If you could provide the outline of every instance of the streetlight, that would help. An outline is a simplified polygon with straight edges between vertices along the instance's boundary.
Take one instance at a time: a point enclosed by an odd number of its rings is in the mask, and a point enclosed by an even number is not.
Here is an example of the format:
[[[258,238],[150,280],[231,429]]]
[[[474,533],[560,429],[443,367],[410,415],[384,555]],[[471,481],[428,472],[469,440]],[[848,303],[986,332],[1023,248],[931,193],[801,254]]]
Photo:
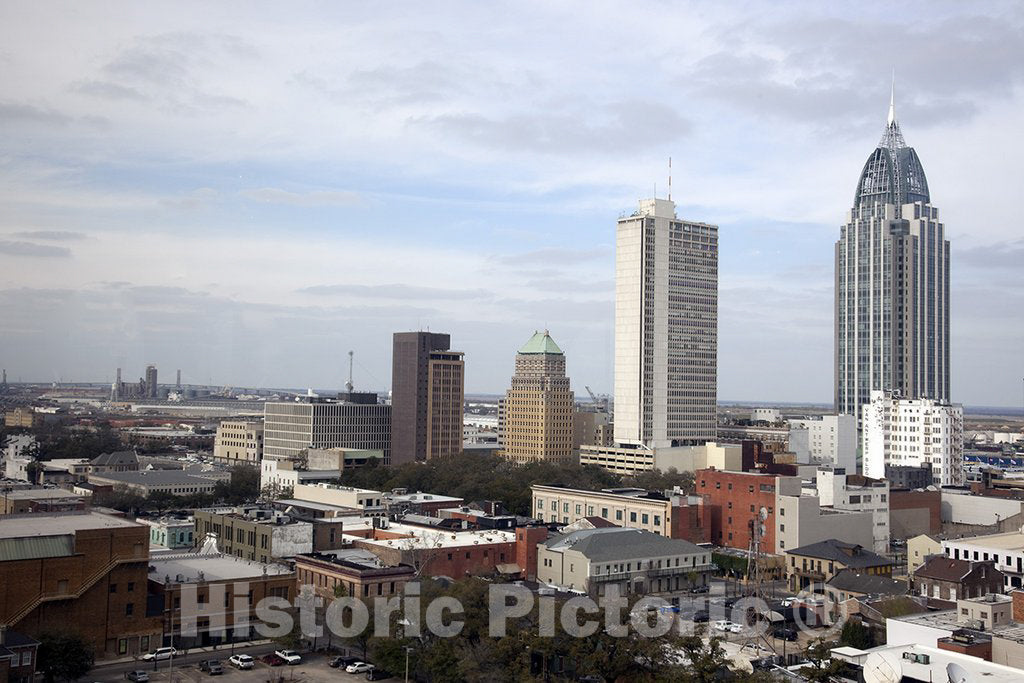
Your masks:
[[[405,673],[404,677],[405,683],[408,683],[409,679],[409,656],[413,648],[409,646],[405,646]]]

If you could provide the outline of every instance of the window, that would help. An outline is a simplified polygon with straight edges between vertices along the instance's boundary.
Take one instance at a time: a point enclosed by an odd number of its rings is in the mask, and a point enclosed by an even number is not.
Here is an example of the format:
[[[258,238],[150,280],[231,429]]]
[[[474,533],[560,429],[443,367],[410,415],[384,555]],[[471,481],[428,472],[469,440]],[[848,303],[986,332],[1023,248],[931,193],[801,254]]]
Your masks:
[[[134,582],[128,582],[127,585],[127,592],[133,592],[134,590]]]
[[[641,523],[645,525],[649,523],[649,518],[648,514],[645,513],[641,515]]]
[[[118,640],[118,654],[127,654],[127,638],[122,638]]]
[[[608,512],[608,508],[604,507],[603,509],[602,507],[601,515],[603,518],[607,518],[609,516]]]
[[[147,634],[146,636],[141,636],[140,641],[140,650],[144,652],[149,652],[150,638]]]
[[[32,650],[28,650],[21,653],[21,666],[27,666],[31,665],[32,659]]]
[[[616,519],[616,520],[621,521],[623,518],[623,514],[622,510],[617,510],[615,515]]]
[[[133,603],[127,603],[125,606],[125,616],[132,616],[134,607]]]
[[[656,526],[660,526],[661,522],[660,515],[655,515],[654,518],[654,525]]]
[[[117,585],[116,583],[113,583],[109,584],[109,593],[113,594],[118,592],[117,591]]]

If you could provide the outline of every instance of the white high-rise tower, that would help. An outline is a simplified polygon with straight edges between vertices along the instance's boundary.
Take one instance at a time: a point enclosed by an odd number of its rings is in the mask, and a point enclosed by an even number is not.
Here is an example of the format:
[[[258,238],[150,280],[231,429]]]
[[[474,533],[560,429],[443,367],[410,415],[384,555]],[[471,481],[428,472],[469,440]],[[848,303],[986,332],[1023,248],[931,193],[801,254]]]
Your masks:
[[[872,391],[888,391],[906,399],[927,398],[948,402],[950,395],[949,354],[949,246],[937,208],[931,205],[927,181],[916,151],[905,144],[891,100],[886,128],[881,141],[866,162],[858,182],[853,205],[835,248],[836,277],[835,334],[835,411],[860,417],[861,407],[869,402]]]
[[[616,247],[615,390],[614,436],[616,443],[654,448],[698,444],[715,440],[717,419],[717,340],[718,226],[678,219],[672,200],[642,199],[636,212],[618,220]]]

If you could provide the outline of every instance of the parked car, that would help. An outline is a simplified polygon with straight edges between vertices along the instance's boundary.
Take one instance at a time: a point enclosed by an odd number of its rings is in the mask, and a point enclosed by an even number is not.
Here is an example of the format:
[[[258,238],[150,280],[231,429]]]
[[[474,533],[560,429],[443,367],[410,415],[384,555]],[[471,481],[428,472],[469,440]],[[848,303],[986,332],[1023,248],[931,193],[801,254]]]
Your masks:
[[[794,597],[790,597],[782,600],[781,604],[783,608],[787,608],[793,606],[799,602],[799,598]]]
[[[219,660],[204,660],[199,663],[199,669],[211,675],[219,675],[223,674],[223,666]]]
[[[280,666],[285,664],[285,660],[280,657],[275,653],[271,653],[261,658],[261,660],[268,665],[273,667]]]
[[[791,642],[798,640],[798,633],[795,629],[785,628],[777,628],[773,633],[774,637]]]
[[[726,632],[730,632],[736,624],[728,620],[720,620],[715,622],[714,627],[715,631]]]
[[[179,651],[172,647],[162,647],[143,655],[142,659],[145,661],[162,661],[180,655]]]
[[[690,592],[695,593],[703,594],[709,592],[709,586],[705,585],[701,586],[695,586],[690,589]]]
[[[138,670],[136,671],[130,671],[125,673],[125,678],[133,683],[147,683],[150,679],[148,673],[144,671]]]
[[[229,663],[239,669],[252,669],[255,664],[255,660],[250,655],[244,654],[237,654],[231,656],[229,659]]]
[[[728,629],[730,633],[738,634],[744,632],[745,628],[742,624],[732,623]]]
[[[277,650],[274,654],[280,658],[286,663],[290,665],[296,665],[301,663],[302,659],[300,655],[293,650]]]
[[[751,642],[746,644],[741,648],[741,652],[748,654],[752,654],[756,656],[761,656],[761,654],[770,652],[769,648],[755,642]]]
[[[708,610],[698,610],[693,614],[692,621],[695,623],[708,623],[710,616]]]
[[[366,672],[366,680],[373,681],[384,680],[392,677],[392,674],[386,670],[375,667]]]
[[[349,665],[359,661],[361,661],[358,657],[352,656],[339,655],[332,658],[328,663],[329,666],[333,668],[341,668],[343,669]]]
[[[374,668],[372,664],[360,661],[346,666],[346,672],[352,674],[364,673],[368,672]]]

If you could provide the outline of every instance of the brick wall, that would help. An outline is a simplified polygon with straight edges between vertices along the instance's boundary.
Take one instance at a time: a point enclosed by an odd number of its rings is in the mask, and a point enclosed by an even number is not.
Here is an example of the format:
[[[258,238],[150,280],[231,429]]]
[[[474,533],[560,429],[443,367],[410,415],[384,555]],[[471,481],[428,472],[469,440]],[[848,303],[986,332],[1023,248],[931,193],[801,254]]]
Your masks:
[[[774,476],[750,473],[726,472],[709,469],[696,472],[696,494],[707,497],[710,513],[710,542],[717,545],[745,549],[749,548],[750,538],[749,523],[757,516],[761,507],[769,511],[768,518],[764,521],[765,533],[762,537],[762,550],[769,551],[775,548],[775,513],[777,480]]]
[[[671,538],[687,540],[694,543],[711,542],[711,519],[712,511],[709,496],[703,496],[700,502],[695,505],[682,505],[672,508],[672,527],[670,531]]]
[[[536,578],[538,557],[537,544],[547,541],[548,535],[548,527],[541,526],[539,527],[521,527],[516,529],[516,557],[515,562],[523,571],[523,577],[532,580]]]
[[[913,490],[897,489],[889,491],[889,499],[890,515],[898,511],[916,509],[922,509],[927,510],[928,520],[928,529],[922,530],[911,530],[916,532],[911,535],[922,533],[940,533],[942,528],[941,515],[941,491]]]

